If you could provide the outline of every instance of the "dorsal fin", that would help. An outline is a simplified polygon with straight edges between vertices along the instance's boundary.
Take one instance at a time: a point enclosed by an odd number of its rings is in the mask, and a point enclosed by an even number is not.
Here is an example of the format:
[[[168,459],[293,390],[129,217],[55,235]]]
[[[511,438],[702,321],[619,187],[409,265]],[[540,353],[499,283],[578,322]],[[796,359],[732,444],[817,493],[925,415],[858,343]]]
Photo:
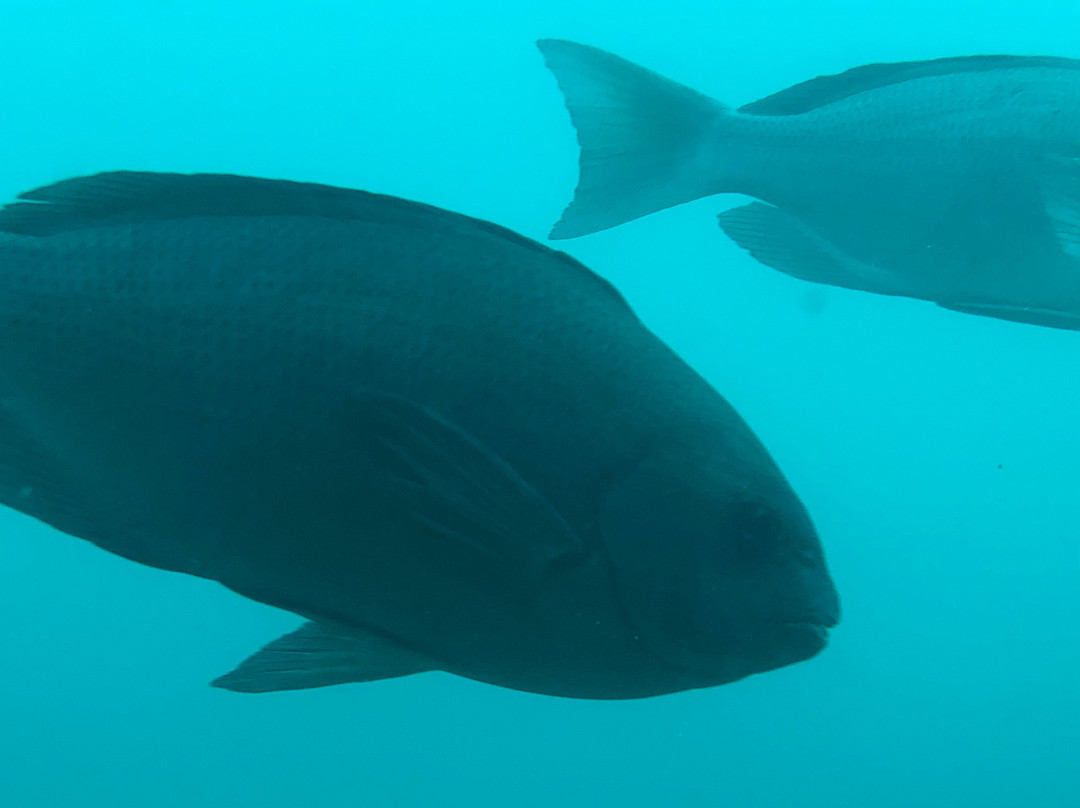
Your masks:
[[[853,68],[839,74],[818,77],[798,84],[741,107],[740,112],[758,115],[783,116],[803,113],[860,93],[917,79],[968,72],[984,72],[996,70],[1042,68],[1068,70],[1080,70],[1080,60],[1040,56],[979,55],[960,57],[949,57],[935,60],[872,64]]]
[[[435,207],[391,196],[319,184],[222,174],[184,174],[118,171],[65,180],[20,194],[17,202],[0,208],[0,230],[26,235],[43,235],[113,224],[199,217],[232,217],[293,216],[394,223],[445,231],[479,229],[519,243],[528,240],[501,227]]]
[[[168,219],[240,216],[244,217],[297,216],[361,221],[465,235],[485,234],[555,259],[577,272],[586,273],[604,293],[627,305],[619,292],[611,284],[569,256],[493,223],[397,197],[326,185],[222,174],[189,174],[119,171],[69,179],[20,194],[17,201],[0,208],[0,231],[26,236],[46,236],[66,231]]]

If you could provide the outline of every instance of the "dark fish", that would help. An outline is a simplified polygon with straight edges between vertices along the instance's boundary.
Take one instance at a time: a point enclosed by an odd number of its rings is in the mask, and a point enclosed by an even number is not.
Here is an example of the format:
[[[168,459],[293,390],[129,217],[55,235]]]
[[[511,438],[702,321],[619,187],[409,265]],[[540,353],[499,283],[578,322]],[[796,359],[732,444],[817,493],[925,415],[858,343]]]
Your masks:
[[[170,175],[121,172],[70,180],[27,193],[0,214],[0,502],[137,562],[217,580],[242,595],[292,611],[312,621],[268,646],[215,684],[238,691],[267,691],[371,680],[437,669],[512,688],[575,697],[629,698],[718,684],[812,657],[839,616],[837,600],[810,518],[765,450],[729,405],[641,324],[615,289],[571,258],[494,225],[402,199],[325,186],[218,175]]]
[[[865,66],[799,84],[736,110],[602,50],[570,42],[545,39],[538,44],[565,96],[581,145],[581,178],[575,197],[551,235],[565,239],[601,230],[693,199],[724,192],[744,193],[760,200],[720,214],[723,231],[762,263],[805,280],[885,294],[921,298],[955,310],[1053,327],[1080,330],[1080,61],[1048,57],[981,56]]]

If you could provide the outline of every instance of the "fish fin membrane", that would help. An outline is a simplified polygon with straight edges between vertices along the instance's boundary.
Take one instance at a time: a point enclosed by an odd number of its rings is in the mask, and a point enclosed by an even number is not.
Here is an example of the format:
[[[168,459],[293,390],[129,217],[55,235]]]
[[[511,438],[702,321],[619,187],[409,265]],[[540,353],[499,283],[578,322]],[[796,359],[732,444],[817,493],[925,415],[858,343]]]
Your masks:
[[[71,230],[170,219],[195,218],[291,216],[401,223],[413,220],[420,226],[443,227],[466,225],[473,220],[440,209],[397,198],[326,185],[223,174],[185,174],[127,171],[116,171],[68,179],[19,194],[19,201],[0,208],[0,230],[17,234],[42,236]]]
[[[1080,160],[1074,158],[1052,157],[1047,159],[1047,168],[1043,174],[1042,185],[1046,211],[1059,244],[1063,251],[1072,258],[1080,260]]]
[[[713,125],[727,110],[715,100],[605,51],[573,42],[547,39],[537,43],[564,96],[580,145],[580,175],[575,197],[549,235],[554,239],[571,238],[601,231],[660,210],[718,192],[701,162],[705,139],[716,131]]]
[[[758,261],[772,268],[802,280],[882,294],[905,295],[901,285],[891,273],[849,255],[818,234],[796,217],[765,203],[755,202],[726,211],[718,216],[720,226],[729,237]]]
[[[396,396],[371,394],[356,399],[357,413],[368,442],[367,453],[374,461],[372,475],[390,507],[396,507],[412,525],[415,540],[424,542],[450,565],[460,564],[464,573],[471,569],[485,588],[502,581],[519,593],[541,584],[547,577],[585,558],[585,546],[551,504],[491,449],[428,408]]]
[[[212,686],[236,692],[259,693],[316,688],[356,682],[367,682],[399,677],[437,669],[431,662],[392,639],[372,631],[362,629],[348,632],[309,621],[298,629],[275,640],[245,660],[235,669],[211,682]]]
[[[1039,68],[1045,69],[1080,70],[1080,60],[1057,57],[1000,55],[976,55],[959,57],[948,57],[934,60],[871,64],[853,68],[839,74],[821,76],[795,85],[743,106],[738,111],[742,113],[769,116],[778,116],[800,114],[862,93],[912,80],[963,73]]]
[[[1072,312],[1039,307],[1031,307],[992,303],[983,303],[937,302],[940,307],[962,313],[995,318],[1024,324],[1068,330],[1080,330],[1080,312]]]
[[[496,224],[402,198],[327,185],[224,174],[188,174],[118,171],[69,179],[19,194],[19,201],[0,208],[0,232],[41,237],[69,231],[170,219],[236,217],[317,217],[395,227],[420,229],[467,237],[490,237],[554,259],[573,272],[583,273],[596,283],[598,290],[629,308],[615,287],[565,253],[550,248]]]

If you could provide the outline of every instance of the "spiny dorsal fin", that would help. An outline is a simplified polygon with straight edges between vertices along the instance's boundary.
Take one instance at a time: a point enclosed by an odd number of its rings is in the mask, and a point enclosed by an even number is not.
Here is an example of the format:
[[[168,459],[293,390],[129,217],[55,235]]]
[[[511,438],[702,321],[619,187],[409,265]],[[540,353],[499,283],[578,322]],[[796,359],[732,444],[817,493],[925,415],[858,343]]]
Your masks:
[[[741,107],[738,112],[760,115],[778,116],[800,114],[861,93],[887,86],[917,79],[968,72],[982,72],[1005,69],[1021,69],[1040,68],[1070,70],[1080,70],[1080,60],[1040,56],[979,55],[960,57],[949,57],[935,60],[872,64],[853,68],[842,73],[818,77],[798,84]]]
[[[0,231],[26,236],[46,236],[61,232],[105,226],[171,219],[242,216],[247,217],[293,216],[351,220],[464,235],[486,235],[556,259],[575,271],[586,273],[604,293],[627,305],[612,285],[569,256],[493,223],[398,197],[327,185],[223,174],[189,174],[119,171],[69,179],[20,194],[17,202],[0,207]]]

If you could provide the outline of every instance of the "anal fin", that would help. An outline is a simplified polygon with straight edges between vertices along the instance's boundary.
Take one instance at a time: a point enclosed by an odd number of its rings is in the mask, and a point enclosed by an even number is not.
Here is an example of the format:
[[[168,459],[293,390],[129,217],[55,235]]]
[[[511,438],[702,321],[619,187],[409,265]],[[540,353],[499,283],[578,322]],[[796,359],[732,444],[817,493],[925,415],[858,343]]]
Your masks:
[[[1080,313],[1046,308],[995,303],[963,302],[938,302],[941,307],[962,313],[978,315],[1038,326],[1069,330],[1080,330]]]
[[[881,294],[907,295],[904,286],[894,274],[851,256],[828,241],[796,217],[768,204],[755,202],[720,213],[718,219],[721,227],[728,236],[761,263],[794,277],[808,281]]]

